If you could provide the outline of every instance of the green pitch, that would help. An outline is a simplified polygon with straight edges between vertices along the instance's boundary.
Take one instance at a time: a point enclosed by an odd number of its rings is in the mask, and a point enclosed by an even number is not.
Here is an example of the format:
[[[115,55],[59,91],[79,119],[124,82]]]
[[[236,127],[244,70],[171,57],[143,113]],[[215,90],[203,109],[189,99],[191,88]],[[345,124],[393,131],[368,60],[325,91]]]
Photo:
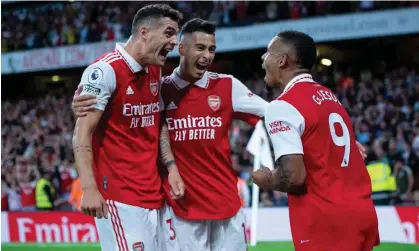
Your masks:
[[[64,251],[100,251],[100,248],[98,244],[2,244],[1,249],[3,251]],[[291,242],[262,242],[253,248],[249,248],[249,251],[292,251],[294,250],[293,246]],[[385,243],[378,247],[373,251],[419,251],[419,245],[407,244]]]

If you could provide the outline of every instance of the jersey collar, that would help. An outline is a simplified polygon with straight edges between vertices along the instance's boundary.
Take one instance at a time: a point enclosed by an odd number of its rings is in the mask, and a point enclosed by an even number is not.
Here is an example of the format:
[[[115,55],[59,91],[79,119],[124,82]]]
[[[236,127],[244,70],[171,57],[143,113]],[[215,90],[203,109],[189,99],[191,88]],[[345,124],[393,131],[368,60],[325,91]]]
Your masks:
[[[173,80],[175,84],[178,89],[182,89],[188,86],[190,83],[180,78],[179,73],[178,74],[179,69],[177,68],[176,68],[171,75],[171,77]],[[206,89],[208,86],[209,79],[208,75],[208,71],[206,71],[201,79],[200,79],[194,83],[193,84],[199,87]]]
[[[288,83],[285,87],[283,93],[284,93],[291,89],[295,84],[303,82],[316,82],[313,79],[311,74],[299,74],[290,81]]]
[[[116,43],[116,50],[120,53],[122,57],[133,73],[135,73],[139,72],[143,69],[147,72],[149,72],[148,71],[147,67],[144,68],[139,64],[137,62],[132,56],[128,54],[128,53],[124,48],[125,44],[121,43]]]

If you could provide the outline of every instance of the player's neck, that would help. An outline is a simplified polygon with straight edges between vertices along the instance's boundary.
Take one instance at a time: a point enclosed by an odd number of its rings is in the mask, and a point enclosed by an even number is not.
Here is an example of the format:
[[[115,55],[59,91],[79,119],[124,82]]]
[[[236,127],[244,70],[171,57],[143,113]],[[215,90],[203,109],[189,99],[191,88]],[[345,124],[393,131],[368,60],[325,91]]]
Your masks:
[[[188,74],[186,69],[180,65],[179,65],[177,73],[180,78],[185,81],[189,83],[194,83],[200,79],[197,79],[193,77]]]
[[[310,73],[308,70],[304,69],[294,69],[287,71],[283,72],[281,79],[281,84],[280,88],[282,92],[283,91],[290,81],[294,78],[299,75],[304,74]]]
[[[124,48],[127,53],[139,64],[143,67],[144,67],[148,64],[144,63],[146,62],[146,58],[144,54],[140,51],[142,51],[141,48],[136,48],[140,46],[138,43],[136,44],[129,40],[126,44]]]

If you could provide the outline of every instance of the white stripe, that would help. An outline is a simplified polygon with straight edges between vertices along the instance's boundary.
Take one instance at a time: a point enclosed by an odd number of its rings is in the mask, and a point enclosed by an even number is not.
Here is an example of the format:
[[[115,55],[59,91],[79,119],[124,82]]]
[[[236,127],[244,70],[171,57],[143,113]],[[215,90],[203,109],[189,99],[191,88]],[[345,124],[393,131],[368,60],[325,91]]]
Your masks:
[[[123,58],[120,57],[116,57],[118,58],[114,58],[106,62],[109,64],[111,63],[119,60]]]
[[[114,232],[116,240],[117,240],[118,248],[122,248],[119,250],[122,251],[125,249],[125,245],[123,243],[122,230],[120,225],[118,224],[117,219],[115,208],[112,204],[110,200],[105,201],[107,202],[109,210],[111,220],[112,224],[112,228]]]
[[[122,220],[118,211],[118,209],[116,205],[115,201],[111,201],[111,202],[115,209],[116,216],[118,221],[117,223],[121,223],[118,225],[120,226],[121,234],[121,239],[123,243],[125,250],[129,251],[128,250],[128,245],[126,239],[125,233],[123,228],[122,225]]]
[[[114,60],[114,59],[119,57],[119,55],[115,54],[115,55],[110,56],[112,57],[108,57],[104,60],[101,61],[108,63],[110,63],[108,62]]]
[[[113,51],[115,52],[112,52],[107,55],[100,60],[104,61],[108,60],[111,56],[112,57],[116,55],[118,55],[117,52]]]

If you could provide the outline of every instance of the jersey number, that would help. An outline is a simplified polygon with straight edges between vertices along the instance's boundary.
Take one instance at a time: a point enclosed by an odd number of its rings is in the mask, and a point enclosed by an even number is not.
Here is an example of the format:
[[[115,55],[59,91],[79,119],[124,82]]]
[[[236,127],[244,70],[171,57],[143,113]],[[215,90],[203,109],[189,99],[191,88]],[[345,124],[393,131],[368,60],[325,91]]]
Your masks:
[[[166,222],[169,226],[171,234],[170,239],[171,240],[175,240],[176,238],[176,233],[174,227],[173,229],[172,220],[171,218],[169,219],[167,219]]]
[[[329,116],[329,127],[332,139],[335,145],[339,146],[344,147],[344,154],[343,159],[341,163],[341,167],[346,167],[349,165],[350,149],[350,134],[347,126],[345,123],[343,117],[336,113],[331,113]],[[336,133],[334,125],[336,123],[337,123],[342,127],[343,135],[339,137]]]

